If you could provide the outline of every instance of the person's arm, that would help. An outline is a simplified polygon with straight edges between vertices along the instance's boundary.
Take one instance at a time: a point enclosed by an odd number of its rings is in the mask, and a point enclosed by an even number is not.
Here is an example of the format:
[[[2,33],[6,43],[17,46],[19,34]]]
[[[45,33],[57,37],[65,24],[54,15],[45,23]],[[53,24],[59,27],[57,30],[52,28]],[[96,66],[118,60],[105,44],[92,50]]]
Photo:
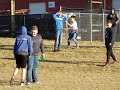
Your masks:
[[[28,52],[29,56],[31,56],[33,52],[33,42],[31,37],[30,35],[28,42]]]
[[[116,13],[116,22],[114,23],[118,24],[120,20],[117,15]]]
[[[109,44],[110,46],[113,41],[114,36],[115,38],[114,34],[113,29],[112,27],[109,33],[110,35],[110,42]]]
[[[110,19],[110,14],[108,14],[107,17],[107,23]]]
[[[53,18],[56,19],[58,14],[59,13],[55,13],[54,15],[53,13]]]
[[[40,47],[42,56],[45,57],[44,50],[44,45],[42,37],[41,38]]]
[[[73,26],[69,23],[67,21],[66,24],[70,26],[71,27]]]

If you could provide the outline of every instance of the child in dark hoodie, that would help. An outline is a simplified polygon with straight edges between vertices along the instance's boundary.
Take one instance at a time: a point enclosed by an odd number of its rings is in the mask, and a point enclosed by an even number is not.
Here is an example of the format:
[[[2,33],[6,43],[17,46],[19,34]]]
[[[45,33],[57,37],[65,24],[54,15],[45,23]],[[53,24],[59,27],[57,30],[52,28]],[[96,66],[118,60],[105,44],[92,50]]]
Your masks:
[[[21,68],[22,72],[21,73],[21,86],[25,85],[24,84],[24,80],[26,75],[26,66],[28,58],[29,57],[30,57],[33,52],[33,47],[32,49],[33,43],[31,36],[27,35],[27,28],[25,26],[21,26],[23,27],[20,27],[20,35],[17,36],[16,39],[14,46],[14,54],[16,61],[16,67],[10,81],[10,84],[13,84],[14,82],[15,77],[17,74],[19,69]]]
[[[107,59],[105,65],[106,66],[110,65],[109,64],[109,62],[110,56],[111,56],[114,61],[113,63],[116,62],[116,59],[114,54],[112,48],[114,44],[114,30],[112,26],[113,22],[112,24],[112,21],[110,21],[107,23],[107,27],[105,31],[105,44],[107,52],[106,55],[107,55]]]

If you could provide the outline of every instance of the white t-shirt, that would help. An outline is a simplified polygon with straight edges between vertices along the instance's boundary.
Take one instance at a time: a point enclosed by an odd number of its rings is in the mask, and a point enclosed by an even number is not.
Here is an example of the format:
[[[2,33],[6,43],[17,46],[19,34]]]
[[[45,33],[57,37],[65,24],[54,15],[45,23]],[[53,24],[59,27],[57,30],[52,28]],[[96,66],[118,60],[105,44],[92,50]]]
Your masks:
[[[71,21],[70,26],[71,24],[70,29],[74,30],[78,29],[77,22],[75,21]]]

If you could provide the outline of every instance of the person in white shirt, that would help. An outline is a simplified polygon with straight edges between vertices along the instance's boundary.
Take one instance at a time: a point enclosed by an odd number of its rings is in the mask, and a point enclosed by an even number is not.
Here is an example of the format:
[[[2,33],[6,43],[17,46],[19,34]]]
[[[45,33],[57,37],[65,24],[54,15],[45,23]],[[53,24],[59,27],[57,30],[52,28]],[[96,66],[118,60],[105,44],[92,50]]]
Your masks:
[[[67,48],[70,48],[70,41],[73,40],[75,42],[76,46],[76,48],[79,48],[79,44],[77,39],[78,33],[78,28],[76,20],[75,21],[76,16],[74,15],[73,14],[70,18],[71,22],[66,24],[70,27],[69,31],[68,44]]]

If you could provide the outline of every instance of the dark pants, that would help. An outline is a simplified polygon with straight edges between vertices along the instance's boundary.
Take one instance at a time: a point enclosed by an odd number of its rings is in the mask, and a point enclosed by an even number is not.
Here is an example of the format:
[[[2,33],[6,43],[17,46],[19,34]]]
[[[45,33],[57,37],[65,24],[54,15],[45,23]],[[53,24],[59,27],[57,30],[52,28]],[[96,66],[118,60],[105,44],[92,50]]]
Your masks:
[[[78,43],[77,37],[77,33],[69,33],[68,42],[68,49],[70,46],[70,40],[73,40],[75,43],[77,48],[79,46]]]
[[[110,46],[110,43],[106,42],[105,43],[106,48],[107,52],[106,54],[107,56],[107,61],[106,61],[108,64],[110,57],[110,55],[115,62],[116,60],[116,59],[112,49],[114,43],[113,42]]]

